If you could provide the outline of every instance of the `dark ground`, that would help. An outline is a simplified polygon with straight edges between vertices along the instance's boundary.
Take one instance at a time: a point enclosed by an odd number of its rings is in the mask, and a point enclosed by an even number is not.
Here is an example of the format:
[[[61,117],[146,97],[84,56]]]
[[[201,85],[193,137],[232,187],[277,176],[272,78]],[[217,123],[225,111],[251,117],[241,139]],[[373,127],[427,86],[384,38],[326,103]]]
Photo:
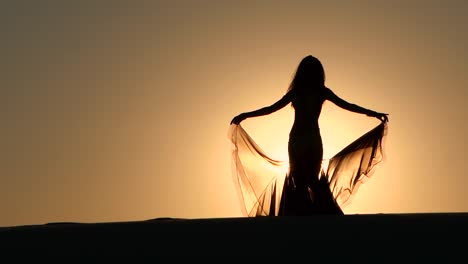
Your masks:
[[[435,260],[434,257],[441,257],[445,260],[461,258],[462,263],[468,250],[468,213],[422,213],[418,214],[370,214],[337,216],[287,217],[227,218],[199,219],[185,219],[161,218],[142,221],[98,223],[52,223],[41,225],[0,227],[0,248],[2,257],[10,256],[15,258],[30,257],[37,261],[41,257],[90,257],[101,256],[112,257],[129,256],[136,257],[167,256],[180,257],[202,255],[210,256],[225,255],[236,257],[247,255],[255,255],[267,257],[281,256],[301,259],[306,256],[311,261],[317,257],[331,259],[358,260],[368,257],[379,261],[383,260],[409,258]]]

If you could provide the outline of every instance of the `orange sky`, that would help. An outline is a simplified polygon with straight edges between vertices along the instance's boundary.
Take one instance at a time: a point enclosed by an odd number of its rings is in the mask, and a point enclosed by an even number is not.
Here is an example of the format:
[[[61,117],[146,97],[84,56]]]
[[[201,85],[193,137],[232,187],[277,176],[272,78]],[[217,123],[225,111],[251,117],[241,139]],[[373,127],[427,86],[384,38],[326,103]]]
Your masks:
[[[389,132],[386,151],[388,159],[371,180],[360,188],[355,200],[343,210],[348,214],[361,213],[449,212],[468,211],[466,150],[467,112],[464,102],[467,94],[466,62],[468,58],[467,3],[463,1],[252,1],[242,4],[238,1],[168,1],[113,1],[86,4],[80,1],[73,4],[56,1],[32,1],[28,4],[12,1],[2,6],[0,80],[1,115],[0,198],[0,226],[31,224],[61,221],[92,222],[138,220],[160,217],[202,218],[240,216],[241,212],[232,182],[227,135],[229,122],[234,115],[271,104],[284,94],[297,64],[305,55],[312,54],[321,60],[326,70],[328,86],[344,99],[362,106],[390,114]],[[320,118],[326,158],[376,124],[378,120],[350,113],[327,104]],[[293,109],[287,107],[271,116],[247,120],[244,127],[266,151],[279,156],[285,154]]]

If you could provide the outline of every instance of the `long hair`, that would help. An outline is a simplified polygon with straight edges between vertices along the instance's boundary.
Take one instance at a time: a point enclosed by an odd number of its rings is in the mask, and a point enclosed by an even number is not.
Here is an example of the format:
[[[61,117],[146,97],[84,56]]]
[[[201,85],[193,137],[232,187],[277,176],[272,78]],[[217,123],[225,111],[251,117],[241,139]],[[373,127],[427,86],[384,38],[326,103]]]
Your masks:
[[[294,77],[291,82],[289,86],[287,91],[296,90],[302,90],[314,88],[320,88],[324,87],[325,81],[325,72],[322,64],[319,59],[311,55],[308,55],[302,59],[297,68]]]

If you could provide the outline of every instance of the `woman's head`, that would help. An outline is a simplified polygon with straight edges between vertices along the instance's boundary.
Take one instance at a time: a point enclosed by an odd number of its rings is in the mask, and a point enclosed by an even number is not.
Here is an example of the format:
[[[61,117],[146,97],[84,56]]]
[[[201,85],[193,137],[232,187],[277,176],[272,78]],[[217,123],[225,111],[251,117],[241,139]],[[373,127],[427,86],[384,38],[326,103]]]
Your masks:
[[[288,89],[288,90],[299,89],[309,89],[313,87],[323,87],[325,83],[325,74],[324,69],[321,62],[315,57],[308,55],[302,59],[297,68],[296,72],[292,81]]]

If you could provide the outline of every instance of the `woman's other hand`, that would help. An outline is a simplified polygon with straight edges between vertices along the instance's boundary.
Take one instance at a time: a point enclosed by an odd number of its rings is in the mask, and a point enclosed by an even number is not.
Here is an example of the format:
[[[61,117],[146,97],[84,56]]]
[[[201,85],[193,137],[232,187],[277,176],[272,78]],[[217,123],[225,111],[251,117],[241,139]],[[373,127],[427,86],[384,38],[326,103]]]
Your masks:
[[[375,116],[377,118],[383,122],[388,122],[388,114],[386,113],[376,113]]]
[[[234,124],[237,125],[242,121],[245,119],[246,119],[246,117],[244,113],[240,114],[234,117],[231,122],[230,124]]]

